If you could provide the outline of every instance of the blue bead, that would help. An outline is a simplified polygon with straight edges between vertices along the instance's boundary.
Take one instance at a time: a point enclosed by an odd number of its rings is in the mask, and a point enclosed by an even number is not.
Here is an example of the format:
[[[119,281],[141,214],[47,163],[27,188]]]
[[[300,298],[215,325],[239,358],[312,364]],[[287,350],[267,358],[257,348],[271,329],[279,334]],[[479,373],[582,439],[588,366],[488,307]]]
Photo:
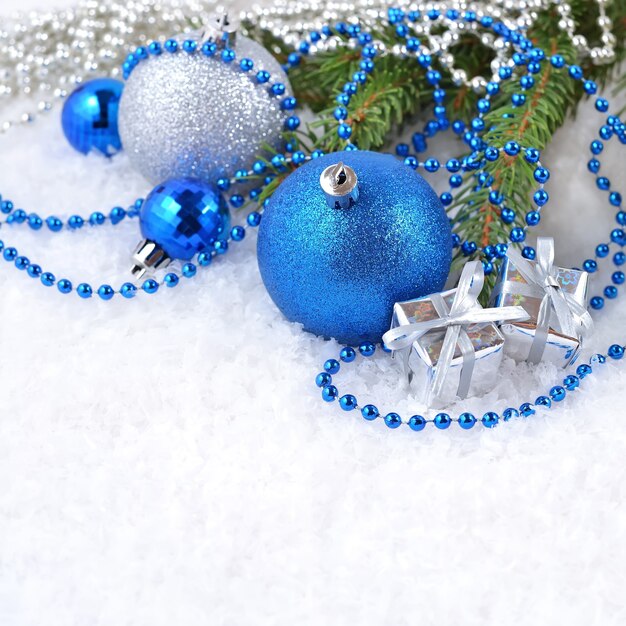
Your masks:
[[[255,211],[255,212],[250,213],[247,217],[247,223],[252,227],[258,227],[261,222],[261,214]]]
[[[529,403],[525,403],[521,405],[519,410],[520,414],[524,417],[528,417],[532,415],[536,412],[532,405]]]
[[[604,148],[603,142],[602,142],[598,140],[595,140],[591,142],[590,147],[591,152],[595,155],[596,155],[600,154],[603,150],[603,146]]]
[[[595,310],[599,310],[603,308],[605,303],[604,299],[600,296],[595,296],[590,299],[590,304],[591,308]]]
[[[537,225],[540,221],[541,217],[539,212],[537,211],[532,211],[526,214],[526,221],[529,226],[533,226]]]
[[[352,133],[352,128],[347,124],[343,123],[339,125],[338,130],[338,136],[343,139],[347,139],[351,137]]]
[[[601,165],[599,160],[594,158],[588,162],[587,167],[589,171],[593,173],[597,173],[599,170]]]
[[[33,213],[28,216],[28,224],[31,229],[35,230],[39,230],[42,228],[43,222],[42,218],[37,215]]]
[[[178,42],[174,39],[170,38],[165,42],[164,47],[167,52],[174,53],[178,50]]]
[[[332,376],[326,372],[322,372],[317,375],[316,380],[316,384],[320,389],[332,383]]]
[[[80,298],[86,299],[91,298],[93,294],[93,289],[88,283],[82,283],[77,286],[76,290]]]
[[[536,256],[536,251],[533,247],[529,246],[525,246],[522,250],[522,256],[527,259],[531,260],[535,260]]]
[[[295,131],[300,125],[300,118],[297,116],[291,116],[286,120],[285,124],[285,128],[290,131]]]
[[[106,218],[102,212],[96,211],[97,212],[93,212],[90,216],[89,221],[92,226],[98,226],[104,224],[106,220]]]
[[[569,391],[572,391],[579,387],[579,381],[578,377],[573,375],[570,375],[565,378],[563,382],[563,386]]]
[[[616,360],[622,359],[624,355],[624,347],[618,344],[614,344],[610,346],[608,352],[608,356]]]
[[[57,288],[60,293],[64,294],[68,294],[72,291],[73,287],[73,286],[71,281],[67,279],[60,279],[57,283]]]
[[[356,357],[356,352],[351,346],[346,346],[341,350],[340,354],[340,358],[343,362],[350,363],[354,361]]]
[[[583,267],[584,271],[591,273],[595,273],[597,270],[597,262],[592,259],[588,259],[583,262]]]
[[[247,72],[252,70],[254,66],[254,62],[250,59],[249,58],[245,58],[240,61],[240,67],[243,71]],[[279,95],[281,94],[277,94],[275,95]]]
[[[29,276],[33,278],[39,278],[42,272],[42,268],[39,265],[35,264],[30,264],[27,269],[27,272]]]
[[[113,298],[115,293],[113,289],[110,285],[104,284],[98,288],[98,294],[101,299],[107,301]]]
[[[464,412],[459,416],[458,421],[459,425],[462,429],[467,430],[473,428],[477,421],[474,415],[468,412]]]
[[[535,405],[538,406],[544,406],[542,407],[550,408],[552,404],[552,402],[550,398],[546,396],[539,396],[535,401]]]
[[[186,278],[191,278],[195,276],[197,272],[197,268],[195,264],[191,263],[185,263],[182,268],[182,275]]]
[[[220,255],[225,254],[228,250],[228,242],[224,240],[218,240],[214,242],[213,247],[216,253]]]
[[[49,272],[44,272],[41,276],[40,281],[41,279],[41,283],[45,286],[50,286],[54,285],[56,279],[55,278],[54,274],[53,274]]]
[[[331,402],[335,401],[338,395],[338,389],[333,385],[328,385],[322,388],[322,399],[327,402]]]
[[[332,375],[337,374],[340,370],[340,362],[335,359],[328,359],[324,364],[325,371]]]
[[[109,218],[112,224],[115,225],[122,221],[126,216],[126,211],[121,207],[114,207],[109,214]]]
[[[392,429],[398,428],[402,423],[400,416],[396,413],[391,412],[385,415],[384,419],[386,426]]]
[[[586,364],[582,364],[577,367],[576,374],[580,379],[582,379],[592,373],[592,368],[590,365]]]
[[[516,227],[511,230],[510,236],[510,240],[515,243],[519,243],[524,241],[526,237],[525,231],[521,227]]]
[[[30,263],[28,258],[24,256],[17,256],[14,263],[18,270],[26,270]]]
[[[418,432],[424,429],[426,425],[426,421],[424,417],[420,415],[413,415],[408,421],[408,426],[414,431]]]
[[[609,195],[609,200],[610,204],[617,207],[621,205],[622,201],[622,197],[620,193],[618,192],[611,192]]]
[[[183,42],[183,50],[188,53],[191,54],[195,52],[197,48],[197,41],[189,39]]]
[[[1,212],[5,214],[9,214],[14,209],[14,205],[12,201],[5,200],[0,203],[0,212]]]
[[[4,249],[3,254],[4,259],[8,262],[14,262],[18,255],[18,253],[16,249],[12,247],[9,247]]]
[[[497,413],[493,412],[488,412],[484,414],[481,420],[484,426],[488,428],[492,428],[496,426],[499,421],[499,417]]]
[[[268,82],[270,78],[270,73],[264,70],[260,70],[256,75],[256,79],[258,83],[263,84]]]
[[[513,408],[506,408],[508,409],[504,410],[502,416],[504,421],[509,421],[514,418],[519,417],[519,412],[517,409]]]
[[[542,207],[548,202],[549,198],[548,193],[542,189],[538,189],[533,196],[534,201],[537,206]]]
[[[370,342],[364,342],[359,345],[359,351],[362,356],[367,357],[371,357],[375,352],[376,347],[374,343]]]
[[[178,285],[180,280],[178,275],[172,272],[169,272],[164,278],[164,284],[169,288],[173,288]]]
[[[221,58],[223,62],[228,63],[233,62],[236,56],[234,50],[226,48],[227,49],[222,50],[221,54]]]
[[[114,79],[100,78],[82,83],[65,102],[62,113],[62,125],[64,133],[68,141],[77,151],[86,154],[93,150],[98,151],[106,156],[110,156],[121,149],[121,142],[118,130],[118,110],[124,84]]]
[[[545,168],[539,167],[535,169],[533,174],[536,181],[542,184],[547,182],[550,177],[549,171]]]
[[[504,207],[501,211],[501,212],[500,216],[502,221],[506,224],[512,224],[515,219],[515,212],[511,209],[507,207]]]
[[[608,111],[609,105],[609,101],[603,98],[597,98],[595,104],[595,108],[600,112],[604,112]]]
[[[205,43],[204,43],[201,49],[202,53],[207,57],[211,57],[215,55],[217,51],[217,43],[210,41]],[[166,49],[167,47],[167,41],[166,43]]]
[[[361,409],[361,413],[364,419],[371,421],[376,419],[380,414],[378,408],[371,404],[369,404]]]
[[[133,284],[128,282],[123,284],[120,290],[121,295],[125,298],[130,299],[135,296],[137,291],[137,287]]]
[[[142,287],[141,287],[144,292],[148,294],[153,294],[157,292],[159,287],[159,283],[155,280],[150,278],[143,282]]]
[[[435,416],[434,420],[434,424],[438,429],[443,430],[449,428],[452,420],[449,415],[445,413],[440,413]]]
[[[63,226],[63,222],[59,218],[51,216],[46,219],[46,223],[49,230],[53,232],[57,232],[61,231]]]
[[[626,279],[626,275],[621,271],[617,271],[612,274],[612,279],[613,283],[617,285],[623,285]]]
[[[340,406],[342,410],[347,411],[351,411],[357,408],[357,401],[356,397],[350,394],[346,394],[341,397],[339,401]]]
[[[229,217],[226,201],[216,188],[199,180],[182,178],[170,180],[154,188],[141,207],[140,218],[141,231],[144,238],[154,241],[162,247],[170,258],[188,260],[211,245],[217,236],[229,228]]]
[[[615,253],[614,258],[613,256],[613,261],[616,266],[620,266],[624,264],[626,261],[626,255],[625,253],[620,251],[620,252]]]
[[[552,387],[549,393],[550,397],[553,401],[558,402],[562,401],[566,396],[566,391],[563,386],[559,385]]]
[[[606,297],[610,299],[615,299],[618,295],[618,291],[616,287],[611,285],[610,285],[606,287],[605,288],[603,292],[605,296]]]
[[[539,158],[540,158],[540,154],[538,150],[534,148],[528,148],[525,152],[525,160],[529,163],[533,164],[537,162],[538,162]]]
[[[600,258],[604,258],[609,255],[610,250],[609,246],[606,244],[599,244],[596,248],[596,255]]]

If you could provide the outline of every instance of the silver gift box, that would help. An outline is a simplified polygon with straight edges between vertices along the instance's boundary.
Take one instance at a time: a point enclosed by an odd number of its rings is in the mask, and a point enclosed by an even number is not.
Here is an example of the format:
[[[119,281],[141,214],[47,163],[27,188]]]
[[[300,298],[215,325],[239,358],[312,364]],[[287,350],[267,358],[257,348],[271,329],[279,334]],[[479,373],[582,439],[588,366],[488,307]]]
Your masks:
[[[541,287],[529,285],[515,267],[514,263],[506,257],[502,266],[499,282],[492,295],[493,306],[497,307],[514,305],[523,307],[531,317],[526,321],[501,324],[500,329],[506,339],[505,353],[518,361],[527,360],[536,333],[539,309],[545,293]],[[582,340],[578,337],[572,337],[563,333],[553,312],[551,317],[548,337],[542,359],[564,368],[576,361],[582,348]],[[572,269],[556,268],[555,278],[564,292],[569,294],[582,306],[586,308],[590,275],[586,272]]]
[[[421,401],[434,406],[443,406],[454,401],[457,397],[464,359],[460,348],[457,344],[451,365],[445,377],[442,391],[438,396],[429,398],[434,377],[436,373],[446,331],[442,330],[431,330],[407,348],[393,353],[393,357],[404,360],[408,379]],[[503,355],[504,338],[493,322],[469,325],[464,327],[474,349],[474,365],[468,395],[478,395],[486,392],[494,387]],[[394,305],[391,328],[436,319],[439,315],[431,296],[398,303]],[[439,294],[449,310],[457,290],[453,289]]]

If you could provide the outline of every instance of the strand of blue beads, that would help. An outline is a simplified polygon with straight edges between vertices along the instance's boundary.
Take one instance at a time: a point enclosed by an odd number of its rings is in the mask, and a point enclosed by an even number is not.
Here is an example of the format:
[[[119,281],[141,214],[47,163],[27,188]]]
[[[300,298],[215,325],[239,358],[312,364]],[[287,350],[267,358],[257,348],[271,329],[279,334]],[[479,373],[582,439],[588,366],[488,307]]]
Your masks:
[[[593,367],[605,363],[607,359],[620,360],[624,355],[624,345],[612,344],[606,354],[595,354],[589,362],[578,366],[575,373],[565,377],[561,384],[553,386],[546,395],[539,396],[534,403],[524,402],[518,409],[510,407],[503,410],[501,416],[495,411],[487,411],[480,420],[485,427],[495,427],[501,420],[506,421],[519,416],[527,417],[564,400],[567,394],[577,389],[583,379],[593,372]],[[333,383],[333,376],[339,372],[342,362],[351,363],[356,359],[357,349],[347,346],[341,349],[339,360],[331,358],[324,363],[324,371],[318,374],[315,382],[322,390],[322,399],[330,403],[338,400],[341,408],[346,411],[360,410],[365,420],[374,420],[381,415],[377,407],[371,403],[360,407],[355,396],[349,393],[340,396],[337,388]],[[456,418],[441,412],[430,418],[415,414],[404,421],[396,411],[384,415],[385,425],[395,429],[405,422],[413,431],[421,431],[429,422],[441,430],[447,429],[455,420],[463,430],[471,429],[479,420],[469,412],[463,412]],[[510,30],[498,23],[493,23],[494,32],[519,49],[515,64],[519,66],[527,65],[528,76],[538,73],[546,56],[521,34]],[[588,165],[590,171],[597,175],[601,164],[597,157],[603,149],[603,143],[614,135],[626,144],[626,131],[623,123],[616,115],[610,115],[599,131],[600,140],[595,140],[589,145],[593,156]],[[479,101],[477,118],[472,121],[472,131],[463,139],[476,151],[482,151],[485,160],[498,159],[497,149],[484,144],[479,134],[485,128],[481,118],[490,108],[486,98]],[[554,69],[564,69],[573,80],[582,81],[585,92],[593,96],[598,89],[595,83],[584,78],[582,70],[577,65],[568,65],[558,53],[549,58]],[[539,163],[539,150],[527,148],[523,151],[528,162],[536,165],[534,173],[535,180],[542,185],[548,180],[550,172]],[[610,253],[610,244],[598,244],[595,258],[583,261],[583,269],[592,273],[598,270],[598,261],[607,258]],[[610,181],[605,177],[596,177],[596,184],[599,189],[608,192],[610,206],[621,207],[621,194],[611,189]],[[618,296],[617,286],[624,283],[624,272],[618,271],[612,274],[613,285],[605,287],[604,296],[614,300]],[[624,231],[620,228],[612,230],[610,237],[611,244],[623,247],[626,243]],[[508,156],[518,156],[523,148],[514,142],[508,142],[503,149]],[[371,342],[359,345],[358,353],[365,357],[372,357],[376,348]],[[534,200],[539,210],[548,200],[548,194],[541,188],[535,193]],[[595,109],[601,113],[608,112],[609,104],[605,98],[596,98]],[[512,68],[500,68],[499,79],[508,81],[513,75]],[[613,261],[618,267],[624,263],[624,253],[620,250],[614,254]],[[525,94],[513,94],[512,104],[517,107],[525,101]],[[594,297],[591,308],[598,309],[604,307],[604,297]],[[525,217],[529,227],[538,223],[538,216],[530,213]],[[626,215],[619,209],[616,217],[618,224],[622,227],[626,222]],[[524,256],[531,259],[536,255],[534,249],[528,246],[524,248]],[[531,78],[519,84],[525,89],[531,89],[535,83]],[[507,244],[503,244],[502,249],[492,253],[504,256]],[[510,240],[520,244],[525,237],[515,236]],[[498,85],[488,89],[488,94],[497,93]],[[482,250],[488,261],[490,251]],[[490,189],[490,195],[498,190]],[[469,254],[477,252],[475,247]]]
[[[341,409],[348,412],[360,409],[362,417],[369,422],[382,417],[387,427],[394,429],[404,424],[414,431],[421,431],[430,423],[440,430],[447,430],[454,421],[464,430],[472,429],[479,420],[485,428],[493,428],[502,421],[506,422],[516,417],[529,417],[538,411],[550,409],[554,403],[561,403],[569,392],[576,391],[584,379],[594,372],[594,368],[606,363],[607,359],[618,360],[623,359],[625,348],[620,344],[614,344],[609,347],[606,355],[598,353],[593,356],[588,363],[578,365],[574,374],[567,375],[560,384],[554,385],[547,393],[536,398],[534,402],[524,402],[518,408],[508,407],[498,412],[489,410],[477,418],[472,412],[463,411],[457,417],[441,411],[433,416],[417,414],[405,419],[394,411],[382,414],[377,406],[373,404],[360,405],[355,395],[348,393],[341,395],[335,383],[335,377],[340,372],[342,365],[354,362],[358,355],[368,359],[376,353],[376,346],[368,341],[355,348],[348,346],[342,348],[338,359],[331,358],[324,363],[323,370],[315,377],[315,383],[321,390],[322,399],[329,403],[337,401]],[[387,350],[381,345],[383,352]]]

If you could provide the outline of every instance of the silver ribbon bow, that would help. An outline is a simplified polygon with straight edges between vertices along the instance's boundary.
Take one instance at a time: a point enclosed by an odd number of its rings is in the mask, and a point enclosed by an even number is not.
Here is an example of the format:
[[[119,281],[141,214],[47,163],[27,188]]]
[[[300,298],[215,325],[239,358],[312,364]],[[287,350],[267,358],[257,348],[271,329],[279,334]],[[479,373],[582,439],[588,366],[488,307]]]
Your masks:
[[[556,318],[555,329],[567,336],[576,338],[580,341],[593,330],[593,321],[587,309],[574,299],[572,295],[564,291],[557,279],[557,270],[554,266],[554,239],[540,236],[537,240],[536,262],[531,262],[526,259],[516,250],[509,246],[507,256],[528,285],[516,284],[514,294],[523,296],[535,297],[543,295],[538,314],[535,333],[529,353],[528,362],[540,363],[548,341],[553,311]]]
[[[474,347],[465,329],[466,326],[507,320],[512,321],[522,321],[530,317],[522,307],[512,306],[484,309],[480,306],[477,299],[481,292],[484,284],[484,273],[482,265],[479,261],[473,261],[464,266],[450,310],[439,293],[429,296],[440,317],[430,320],[416,322],[399,326],[390,330],[384,334],[383,341],[387,348],[393,351],[405,351],[404,362],[408,372],[408,361],[412,344],[430,332],[446,330],[434,378],[429,392],[428,403],[434,397],[441,395],[445,379],[451,365],[457,345],[461,350],[463,361],[457,395],[461,398],[467,397],[472,377],[475,361]]]

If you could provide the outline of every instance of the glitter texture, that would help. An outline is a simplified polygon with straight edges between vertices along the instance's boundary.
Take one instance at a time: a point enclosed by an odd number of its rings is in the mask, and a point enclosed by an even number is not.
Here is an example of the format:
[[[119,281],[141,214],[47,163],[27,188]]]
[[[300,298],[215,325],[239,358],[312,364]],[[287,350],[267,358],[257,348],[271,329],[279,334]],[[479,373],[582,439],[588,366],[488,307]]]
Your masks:
[[[262,144],[280,146],[280,136],[287,114],[280,109],[280,98],[270,96],[265,85],[256,84],[254,76],[259,69],[267,70],[271,75],[271,83],[283,82],[291,95],[287,77],[277,61],[260,45],[238,34],[235,49],[238,59],[227,65],[218,56],[209,58],[199,52],[191,55],[181,50],[173,54],[165,52],[140,63],[133,71],[126,84],[120,105],[119,128],[123,146],[135,168],[154,184],[175,177],[194,177],[213,183],[219,176],[232,175],[237,169],[248,168],[261,151]],[[248,57],[255,63],[253,72],[242,72],[237,61]],[[177,40],[182,44],[185,38],[199,38],[188,35]]]
[[[451,260],[451,230],[444,210],[435,192],[420,175],[392,156],[370,152],[353,151],[333,154],[313,160],[291,174],[272,197],[261,224],[258,242],[258,258],[261,274],[267,290],[278,307],[289,320],[302,323],[306,330],[325,337],[334,337],[345,343],[357,343],[363,340],[380,341],[382,335],[389,327],[394,303],[441,291],[448,276]],[[341,160],[354,169],[359,181],[359,200],[349,209],[329,208],[319,182],[323,169]]]

